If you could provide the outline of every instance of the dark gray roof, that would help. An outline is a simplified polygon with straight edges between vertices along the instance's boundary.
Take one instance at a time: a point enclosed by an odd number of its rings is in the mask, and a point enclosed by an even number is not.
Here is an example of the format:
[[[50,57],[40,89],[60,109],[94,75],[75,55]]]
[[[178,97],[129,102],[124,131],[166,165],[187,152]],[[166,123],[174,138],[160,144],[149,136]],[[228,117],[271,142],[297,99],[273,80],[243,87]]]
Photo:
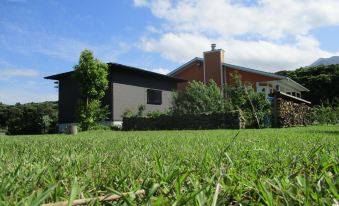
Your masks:
[[[223,63],[223,67],[235,68],[233,69],[235,69],[244,71],[258,74],[275,78],[280,79],[285,79],[296,84],[307,91],[309,91],[308,89],[296,82],[288,77],[272,73],[258,70],[240,66],[235,65],[231,64]],[[196,57],[176,69],[169,73],[167,74],[170,76],[172,76],[183,69],[187,67],[186,66],[191,64],[195,62],[203,62],[203,58]]]
[[[109,62],[111,63],[106,63],[109,65],[109,69],[116,71],[123,71],[130,72],[132,76],[133,75],[136,75],[141,74],[154,77],[155,78],[160,78],[173,81],[180,82],[184,82],[187,80],[184,80],[166,75],[157,73],[142,69],[134,67],[116,63]],[[70,71],[68,72],[62,73],[44,77],[46,79],[58,80],[71,75],[74,71]]]

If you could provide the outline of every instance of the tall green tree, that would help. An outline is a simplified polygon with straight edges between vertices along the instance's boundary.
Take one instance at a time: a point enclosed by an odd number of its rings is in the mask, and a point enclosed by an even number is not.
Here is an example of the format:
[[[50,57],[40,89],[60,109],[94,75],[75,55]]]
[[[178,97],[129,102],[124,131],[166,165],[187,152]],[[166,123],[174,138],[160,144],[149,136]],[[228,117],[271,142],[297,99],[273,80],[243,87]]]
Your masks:
[[[79,81],[80,85],[80,89],[79,114],[79,119],[80,127],[84,130],[90,129],[94,126],[100,121],[105,118],[107,112],[107,108],[103,107],[101,103],[102,98],[103,98],[108,87],[108,65],[95,58],[90,50],[85,50],[80,54],[79,64],[74,67],[74,74],[75,78]]]

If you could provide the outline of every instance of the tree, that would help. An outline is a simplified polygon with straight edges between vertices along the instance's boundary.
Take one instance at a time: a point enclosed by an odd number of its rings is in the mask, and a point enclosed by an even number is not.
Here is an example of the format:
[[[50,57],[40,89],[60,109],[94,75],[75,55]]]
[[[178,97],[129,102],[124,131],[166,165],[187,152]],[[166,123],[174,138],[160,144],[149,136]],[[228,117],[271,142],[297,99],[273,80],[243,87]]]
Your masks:
[[[105,117],[107,112],[107,108],[103,107],[101,103],[101,99],[103,98],[108,87],[108,64],[104,63],[97,59],[95,59],[92,52],[88,50],[84,50],[80,55],[79,64],[75,66],[74,70],[75,70],[74,74],[75,78],[79,81],[80,85],[79,115],[79,120],[80,126],[83,130],[87,130],[92,128],[101,120]]]
[[[173,105],[172,110],[173,114],[196,114],[207,113],[220,112],[224,111],[224,99],[221,90],[212,79],[207,85],[203,84],[202,82],[194,81],[189,82],[186,89],[183,93],[175,93],[173,100]]]
[[[319,105],[323,104],[326,101],[332,102],[336,98],[338,98],[339,90],[339,64],[334,65],[324,65],[313,67],[308,67],[296,69],[295,71],[280,71],[276,74],[287,76],[296,81],[310,90],[310,92],[306,92],[302,94],[302,97],[312,102],[312,104]]]
[[[57,102],[43,102],[41,103],[32,103],[11,105],[7,105],[7,110],[4,117],[0,114],[0,118],[6,118],[7,134],[15,135],[22,134],[40,134],[51,133],[56,132],[56,128],[58,113],[58,106]]]
[[[246,127],[255,127],[260,128],[266,126],[266,121],[271,115],[271,105],[267,98],[265,94],[259,92],[255,92],[252,87],[252,86],[242,82],[240,76],[237,74],[231,74],[231,80],[230,84],[224,87],[224,90],[226,94],[226,103],[231,111],[232,110],[239,109],[243,111],[244,116],[246,120]]]

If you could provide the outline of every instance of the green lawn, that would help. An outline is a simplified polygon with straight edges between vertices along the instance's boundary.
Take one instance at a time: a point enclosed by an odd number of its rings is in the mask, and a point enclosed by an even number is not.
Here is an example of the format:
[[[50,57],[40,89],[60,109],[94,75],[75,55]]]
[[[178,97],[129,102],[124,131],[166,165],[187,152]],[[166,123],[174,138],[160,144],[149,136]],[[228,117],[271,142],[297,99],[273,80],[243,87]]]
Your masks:
[[[218,205],[238,204],[299,205],[310,203],[310,205],[331,205],[338,201],[339,175],[339,126],[312,126],[314,127],[279,129],[243,130],[236,136],[238,130],[180,131],[159,131],[131,132],[96,131],[81,133],[75,136],[59,135],[13,136],[0,136],[0,205],[13,205],[22,204],[31,205],[35,203],[67,200],[72,192],[75,198],[96,196],[145,189],[145,196],[128,196],[118,202],[113,202],[109,204],[138,204],[167,205],[171,204],[212,205],[214,198]],[[218,182],[221,186],[220,193],[215,193]]]

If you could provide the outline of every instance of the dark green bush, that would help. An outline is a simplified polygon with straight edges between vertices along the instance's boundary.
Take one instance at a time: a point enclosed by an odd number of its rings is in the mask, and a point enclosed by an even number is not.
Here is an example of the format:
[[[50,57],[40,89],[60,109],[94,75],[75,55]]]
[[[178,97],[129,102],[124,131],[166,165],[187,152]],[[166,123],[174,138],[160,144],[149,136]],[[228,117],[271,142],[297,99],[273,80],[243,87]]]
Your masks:
[[[195,81],[189,82],[186,89],[183,93],[177,93],[173,98],[173,104],[172,111],[173,115],[193,114],[212,113],[221,112],[225,111],[224,105],[225,101],[221,90],[212,79],[207,85],[201,82]]]
[[[333,105],[334,106],[328,105],[317,105],[312,108],[312,116],[315,123],[322,124],[338,124],[339,122],[339,106]]]
[[[125,117],[123,120],[123,124],[122,129],[125,130],[172,130],[195,129],[236,129],[245,128],[244,119],[240,111],[231,111],[229,112],[220,113],[198,114],[193,114],[171,115],[161,115],[157,117],[140,117],[136,116],[130,117]]]

